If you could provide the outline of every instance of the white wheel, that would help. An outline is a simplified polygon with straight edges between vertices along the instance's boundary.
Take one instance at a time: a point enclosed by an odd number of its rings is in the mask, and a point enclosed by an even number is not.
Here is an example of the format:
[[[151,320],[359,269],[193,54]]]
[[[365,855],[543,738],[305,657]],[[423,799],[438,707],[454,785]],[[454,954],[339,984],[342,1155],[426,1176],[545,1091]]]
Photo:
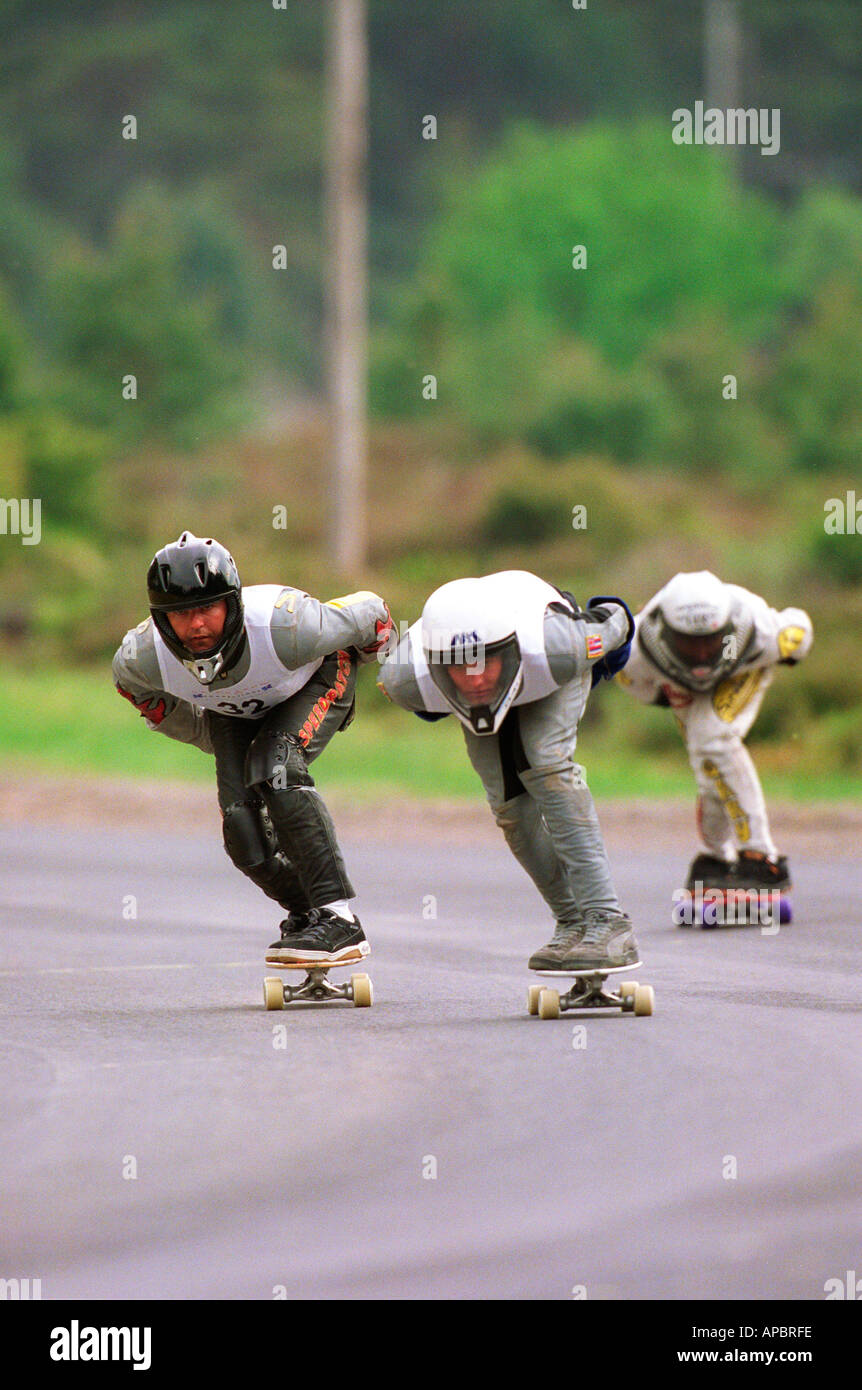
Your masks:
[[[538,999],[538,1013],[541,1019],[559,1018],[560,1014],[560,997],[558,991],[541,987]]]
[[[351,975],[351,982],[353,993],[354,1007],[371,1007],[373,1000],[373,986],[370,978],[366,973]]]
[[[654,990],[650,985],[636,985],[634,996],[634,1013],[638,1016],[649,1016],[653,1014],[654,1008]]]
[[[637,983],[633,981],[623,981],[619,988],[619,993],[621,997],[623,1010],[632,1010],[634,1006],[634,998],[637,987]]]
[[[264,1005],[267,1010],[280,1010],[284,1008],[284,993],[282,980],[278,977],[266,977],[264,981]]]
[[[528,1013],[531,1015],[537,1015],[539,1006],[539,996],[543,988],[538,985],[533,985],[528,987],[527,999]]]

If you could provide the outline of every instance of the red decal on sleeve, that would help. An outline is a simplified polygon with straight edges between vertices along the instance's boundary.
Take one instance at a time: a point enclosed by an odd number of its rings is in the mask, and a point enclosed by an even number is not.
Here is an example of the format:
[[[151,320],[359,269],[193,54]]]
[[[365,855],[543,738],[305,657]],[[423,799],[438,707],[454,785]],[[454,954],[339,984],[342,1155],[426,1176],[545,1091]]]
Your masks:
[[[165,699],[154,696],[144,696],[138,699],[130,692],[124,689],[121,685],[117,684],[116,689],[124,698],[128,699],[143,717],[158,726],[165,717],[167,712]]]

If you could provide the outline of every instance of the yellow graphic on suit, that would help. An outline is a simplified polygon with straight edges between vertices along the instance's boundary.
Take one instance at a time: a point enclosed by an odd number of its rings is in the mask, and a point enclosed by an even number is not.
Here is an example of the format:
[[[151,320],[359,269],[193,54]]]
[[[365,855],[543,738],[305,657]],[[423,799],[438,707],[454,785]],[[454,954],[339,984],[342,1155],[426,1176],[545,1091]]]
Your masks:
[[[294,613],[295,602],[297,595],[296,591],[291,589],[285,589],[276,601],[274,607],[280,610],[287,602],[287,612]]]
[[[351,606],[356,603],[368,600],[377,600],[379,596],[370,591],[357,591],[357,592],[331,599],[326,601],[327,605],[336,608],[342,608]]]
[[[760,687],[763,672],[756,670],[727,677],[716,686],[713,692],[712,702],[715,712],[723,722],[732,723]]]
[[[784,660],[793,655],[802,643],[806,635],[805,630],[799,626],[791,625],[779,631],[777,640],[781,659]]]
[[[704,759],[702,766],[704,771],[713,783],[717,794],[726,812],[733,824],[738,841],[743,844],[750,839],[750,828],[748,819],[735,797],[732,791],[723,778],[716,764],[710,759]]]

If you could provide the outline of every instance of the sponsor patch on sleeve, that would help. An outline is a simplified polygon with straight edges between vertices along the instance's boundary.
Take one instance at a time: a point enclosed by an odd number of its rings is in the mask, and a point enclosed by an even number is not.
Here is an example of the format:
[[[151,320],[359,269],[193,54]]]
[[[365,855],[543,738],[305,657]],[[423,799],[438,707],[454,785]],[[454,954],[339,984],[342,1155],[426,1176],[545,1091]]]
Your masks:
[[[603,654],[603,643],[600,635],[588,634],[586,640],[587,657],[590,659],[600,658]]]

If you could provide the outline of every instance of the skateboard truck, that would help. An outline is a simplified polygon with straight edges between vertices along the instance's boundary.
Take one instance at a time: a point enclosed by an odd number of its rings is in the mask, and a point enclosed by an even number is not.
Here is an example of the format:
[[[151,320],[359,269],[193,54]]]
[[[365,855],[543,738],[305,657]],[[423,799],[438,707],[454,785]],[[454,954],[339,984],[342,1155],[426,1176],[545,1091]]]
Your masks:
[[[282,969],[305,969],[307,973],[304,980],[298,986],[289,986],[278,976],[269,976],[264,979],[264,1005],[267,1010],[282,1010],[290,1003],[301,1000],[320,1002],[335,1000],[352,1001],[355,1007],[370,1007],[373,1001],[373,987],[369,976],[364,973],[353,974],[348,982],[333,985],[327,978],[328,970],[338,967],[327,965],[319,966],[285,965]]]
[[[540,985],[531,985],[528,990],[528,1012],[543,1019],[557,1018],[565,1011],[613,1009],[633,1013],[637,1016],[651,1016],[654,1009],[654,991],[651,986],[624,979],[618,991],[604,988],[609,974],[622,973],[638,968],[640,961],[631,965],[604,970],[564,971],[535,971],[544,976],[561,977],[575,980],[573,986],[563,993]]]

